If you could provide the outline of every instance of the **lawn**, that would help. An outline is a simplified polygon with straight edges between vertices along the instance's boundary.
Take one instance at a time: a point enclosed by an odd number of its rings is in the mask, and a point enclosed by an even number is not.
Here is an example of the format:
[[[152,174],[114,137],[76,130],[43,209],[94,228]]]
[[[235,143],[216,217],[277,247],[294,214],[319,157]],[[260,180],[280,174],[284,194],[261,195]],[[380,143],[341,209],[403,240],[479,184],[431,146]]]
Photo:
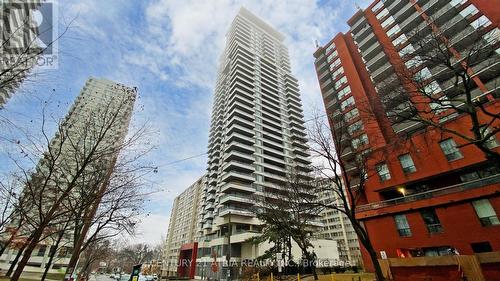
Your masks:
[[[357,273],[359,274],[353,273],[342,273],[337,274],[323,275],[318,275],[319,281],[360,281],[358,280],[365,281],[373,281],[374,279],[374,275],[369,273]]]

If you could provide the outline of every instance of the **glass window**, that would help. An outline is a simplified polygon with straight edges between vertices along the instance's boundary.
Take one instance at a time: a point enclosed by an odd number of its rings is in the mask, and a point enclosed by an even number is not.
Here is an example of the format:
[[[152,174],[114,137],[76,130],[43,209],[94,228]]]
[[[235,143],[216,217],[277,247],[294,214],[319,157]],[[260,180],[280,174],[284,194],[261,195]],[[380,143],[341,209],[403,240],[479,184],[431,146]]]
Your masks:
[[[406,174],[415,172],[416,170],[416,168],[410,154],[405,154],[400,156],[399,155],[399,160],[404,173]]]
[[[467,1],[465,0],[451,0],[450,3],[452,6],[459,6],[465,3]]]
[[[489,138],[484,143],[486,147],[491,149],[499,146],[499,144],[495,135],[493,135]],[[491,132],[490,128],[484,126],[479,130],[481,130],[481,134],[483,138],[489,134],[491,133]]]
[[[500,223],[495,211],[492,206],[488,199],[481,199],[479,200],[473,201],[472,204],[479,219],[482,225],[485,226],[499,225]]]
[[[338,91],[337,95],[338,99],[342,99],[345,96],[351,93],[351,91],[350,86],[347,86],[344,88],[339,91]]]
[[[354,105],[354,99],[352,96],[350,97],[345,100],[341,102],[340,107],[341,105],[341,110],[345,110],[348,107]]]
[[[344,114],[344,121],[346,121],[346,122],[351,120],[358,116],[359,116],[359,110],[356,108],[353,109],[348,112]]]
[[[393,45],[396,46],[397,46],[402,43],[408,40],[407,39],[407,38],[405,34],[401,34],[401,35],[397,37],[397,38],[393,40]]]
[[[480,11],[472,4],[471,4],[467,6],[467,7],[460,11],[460,14],[465,18],[469,17],[470,16],[474,15]]]
[[[477,19],[470,24],[473,28],[478,29],[491,25],[491,21],[484,15],[483,15]]]
[[[342,77],[338,80],[335,82],[334,87],[336,89],[337,89],[343,84],[347,82],[347,78],[344,76]]]
[[[381,181],[385,181],[391,179],[390,171],[389,170],[387,164],[383,163],[376,165],[376,170],[378,174]]]
[[[385,8],[381,10],[376,16],[377,19],[379,20],[389,14],[389,11]]]
[[[397,229],[400,236],[403,237],[409,237],[412,235],[410,226],[405,215],[401,214],[399,215],[395,215],[394,218],[396,226]]]
[[[400,26],[396,24],[397,25],[394,25],[391,29],[387,31],[387,35],[390,37],[395,34],[400,32],[402,30],[398,27]]]
[[[415,79],[416,77],[417,81],[423,81],[428,79],[432,77],[432,73],[430,71],[427,67],[425,67],[423,68],[415,74]]]
[[[327,61],[330,62],[338,55],[337,50],[334,51],[334,52],[330,54],[327,58]]]
[[[354,138],[351,142],[351,143],[354,149],[356,149],[367,144],[368,144],[368,138],[366,134],[364,134],[356,138]]]
[[[498,28],[494,28],[489,32],[483,35],[483,39],[485,39],[488,43],[493,45],[494,44],[500,40],[500,31]]]
[[[340,66],[340,59],[338,58],[334,61],[333,62],[329,67],[331,72],[332,70],[333,72],[333,68],[334,70],[339,64]]]
[[[391,16],[390,16],[385,20],[384,19],[384,23],[383,21],[381,25],[384,29],[385,28],[389,26],[395,22],[394,18]]]
[[[455,141],[451,138],[450,138],[439,143],[441,148],[447,159],[449,161],[457,160],[458,159],[463,158],[463,156],[460,151],[457,147]]]
[[[44,256],[46,251],[47,246],[43,245],[41,245],[38,250],[37,255],[38,256]]]
[[[415,52],[415,48],[410,44],[409,44],[406,46],[398,52],[401,57],[403,57],[414,53]]]
[[[358,121],[352,124],[347,127],[347,130],[349,134],[353,134],[353,133],[363,129],[364,128],[363,124],[361,120]]]
[[[436,114],[438,114],[442,112],[447,109],[450,109],[451,107],[451,102],[448,98],[448,97],[444,95],[436,100],[431,102],[430,105],[431,110]]]
[[[330,51],[336,47],[335,44],[336,43],[332,43],[326,48],[325,53],[329,53]]]
[[[383,3],[384,2],[380,1],[375,5],[373,6],[371,10],[373,11],[371,12],[376,12],[378,10],[383,7]]]
[[[336,71],[335,70],[332,74],[332,77],[335,78],[338,76],[343,74],[344,72],[344,71],[343,67],[338,68]]]
[[[426,210],[421,210],[420,213],[424,222],[426,225],[427,229],[430,234],[435,233],[441,233],[443,230],[438,217],[434,209],[424,209]]]
[[[433,81],[431,82],[422,88],[421,89],[422,94],[427,95],[425,96],[430,96],[435,94],[441,92],[441,89],[439,85],[436,81]]]

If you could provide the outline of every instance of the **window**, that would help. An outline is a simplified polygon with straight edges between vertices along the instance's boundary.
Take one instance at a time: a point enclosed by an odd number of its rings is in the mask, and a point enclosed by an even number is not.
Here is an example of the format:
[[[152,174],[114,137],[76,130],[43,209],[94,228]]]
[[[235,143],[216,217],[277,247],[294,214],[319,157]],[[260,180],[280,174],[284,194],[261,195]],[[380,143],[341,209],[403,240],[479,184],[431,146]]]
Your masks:
[[[487,41],[488,43],[492,45],[499,41],[500,39],[500,29],[496,28],[493,29],[487,33],[483,35],[483,39]]]
[[[491,137],[486,140],[485,141],[484,143],[486,147],[491,149],[499,146],[499,144],[497,140],[495,135],[492,135]],[[481,129],[480,127],[482,137],[484,138],[486,136],[491,133],[491,131],[488,127],[484,126]]]
[[[394,26],[389,30],[387,31],[387,35],[390,37],[395,34],[400,32],[401,30],[399,26],[400,25],[396,25]]]
[[[459,6],[465,3],[467,1],[465,0],[451,0],[450,4],[453,6]]]
[[[443,95],[443,96],[434,101],[433,101],[429,104],[431,109],[435,114],[439,114],[445,110],[451,108],[451,102],[448,98],[447,96]]]
[[[347,127],[347,130],[349,134],[353,134],[353,133],[363,129],[364,128],[363,124],[361,120],[358,121],[352,124]]]
[[[382,0],[380,1],[375,5],[373,6],[371,10],[374,12],[375,12],[381,8],[383,7],[383,2]]]
[[[399,160],[402,167],[404,173],[407,174],[412,173],[416,171],[416,168],[410,154],[406,154],[399,156]]]
[[[482,226],[486,226],[499,225],[500,223],[500,222],[491,204],[488,199],[482,199],[474,201],[473,200],[472,204],[478,217],[480,221]]]
[[[414,53],[415,52],[415,48],[410,44],[409,44],[406,46],[398,52],[401,57],[403,57]]]
[[[402,215],[395,215],[394,218],[397,230],[398,230],[399,236],[404,237],[408,237],[412,236],[411,229],[407,220],[406,216],[401,214]]]
[[[428,231],[430,234],[437,233],[441,233],[443,230],[438,217],[437,216],[434,209],[424,209],[426,210],[421,210],[420,213],[426,226]]]
[[[493,251],[491,246],[489,242],[478,242],[476,243],[471,243],[471,247],[474,253],[478,253],[491,252]]]
[[[333,60],[333,64],[332,62],[329,68],[330,68],[330,71],[334,71],[332,70],[335,69],[339,64],[340,66],[340,60],[338,57],[334,62]]]
[[[341,110],[344,110],[348,107],[354,105],[354,98],[352,96],[347,99],[341,102],[340,107],[341,105]]]
[[[359,116],[359,110],[356,108],[353,109],[348,112],[344,114],[344,121],[348,122],[349,121],[353,119],[358,116]]]
[[[446,157],[448,161],[451,161],[463,158],[463,156],[460,151],[457,147],[455,141],[451,138],[450,138],[439,143],[442,150]]]
[[[491,25],[491,21],[485,16],[483,15],[477,19],[470,24],[473,28],[478,29],[486,27],[490,25]]]
[[[385,8],[379,12],[376,16],[377,19],[379,20],[389,14],[389,11]]]
[[[329,53],[330,51],[336,47],[335,44],[336,43],[332,43],[326,48],[325,53]]]
[[[338,91],[337,95],[338,99],[342,99],[345,96],[351,93],[351,91],[350,86],[347,86],[344,88],[339,91]]]
[[[398,46],[398,45],[403,43],[403,42],[407,41],[407,38],[405,34],[401,34],[401,35],[397,37],[397,38],[392,41],[394,46]]]
[[[331,62],[336,56],[337,58],[338,53],[336,49],[334,52],[329,55],[328,54],[327,61],[327,62]]]
[[[368,138],[366,134],[364,134],[356,138],[354,138],[351,142],[351,143],[354,149],[356,149],[369,143],[368,140]]]
[[[340,67],[340,68],[336,70],[336,71],[332,73],[332,77],[335,78],[338,76],[343,74],[344,72],[344,71],[343,67]]]
[[[383,163],[376,165],[376,170],[378,174],[381,181],[385,181],[391,179],[390,171],[389,170],[387,164]]]
[[[395,22],[394,18],[391,16],[390,16],[385,20],[384,19],[384,23],[383,21],[381,25],[384,29],[385,28],[389,26]]]
[[[470,16],[474,15],[479,12],[477,8],[472,4],[471,4],[467,6],[467,7],[460,11],[460,14],[465,18],[469,17]]]
[[[347,78],[344,76],[342,77],[337,81],[335,82],[334,87],[336,89],[337,89],[343,84],[347,82]]]
[[[38,250],[37,255],[38,256],[44,256],[45,254],[45,253],[47,246],[43,245],[41,245]]]
[[[432,74],[430,70],[426,67],[423,68],[415,74],[415,78],[419,81],[423,81],[428,79],[432,77]]]

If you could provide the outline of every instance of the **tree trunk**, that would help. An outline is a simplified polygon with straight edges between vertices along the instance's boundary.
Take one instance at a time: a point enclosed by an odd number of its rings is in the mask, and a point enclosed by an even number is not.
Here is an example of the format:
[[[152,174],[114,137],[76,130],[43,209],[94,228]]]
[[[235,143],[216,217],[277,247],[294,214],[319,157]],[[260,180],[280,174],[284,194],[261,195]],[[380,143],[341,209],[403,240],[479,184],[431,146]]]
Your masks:
[[[12,273],[12,272],[23,252],[27,245],[27,243],[25,243],[18,251],[15,258],[12,262],[6,274],[5,274],[8,278]]]
[[[12,241],[15,235],[15,233],[13,233],[10,237],[8,241],[4,244],[1,245],[0,252],[0,256],[2,256],[5,251],[8,247]]]
[[[16,269],[13,274],[10,280],[11,281],[18,281],[23,271],[31,256],[41,237],[46,226],[46,224],[43,224],[35,230],[32,235],[32,237],[29,241],[23,254],[22,258],[18,264]]]
[[[46,265],[45,268],[44,272],[42,276],[41,281],[44,281],[52,264],[52,262],[56,253],[63,236],[64,236],[64,231],[61,231],[61,232],[58,236],[55,244],[53,249],[51,250],[49,260]]]

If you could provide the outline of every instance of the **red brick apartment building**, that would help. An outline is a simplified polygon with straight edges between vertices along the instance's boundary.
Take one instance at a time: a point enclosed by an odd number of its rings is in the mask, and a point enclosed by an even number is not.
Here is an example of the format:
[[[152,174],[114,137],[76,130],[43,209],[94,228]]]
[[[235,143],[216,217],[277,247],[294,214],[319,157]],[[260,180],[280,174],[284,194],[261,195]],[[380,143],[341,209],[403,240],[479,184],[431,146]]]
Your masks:
[[[455,135],[415,122],[395,122],[386,111],[387,99],[380,98],[387,82],[402,79],[396,69],[409,68],[401,51],[412,48],[410,39],[418,27],[433,26],[432,32],[440,32],[463,57],[459,50],[474,34],[496,51],[487,58],[491,63],[480,63],[472,67],[473,86],[472,95],[491,112],[500,114],[500,1],[482,0],[398,0],[375,1],[364,10],[359,10],[348,22],[351,30],[337,35],[314,53],[316,69],[326,109],[333,130],[348,129],[340,135],[347,136],[348,146],[337,152],[347,165],[346,174],[353,182],[359,182],[360,172],[352,162],[358,155],[367,155],[368,175],[357,216],[363,220],[380,259],[439,256],[451,254],[470,255],[487,252],[500,252],[500,171],[490,162],[486,163],[485,155],[475,145],[464,145],[465,141]],[[443,74],[438,67],[432,68],[423,66],[433,84],[445,95],[454,95],[454,78]],[[441,121],[446,127],[465,134],[471,134],[469,116],[443,114]],[[497,255],[486,262],[480,262],[486,280],[500,280],[500,260]],[[500,134],[488,140],[488,147],[500,153]],[[364,261],[368,270],[373,269],[365,252]],[[500,121],[492,122],[492,128],[500,126]],[[492,120],[480,114],[480,121]],[[451,271],[457,271],[456,267],[449,267]]]

